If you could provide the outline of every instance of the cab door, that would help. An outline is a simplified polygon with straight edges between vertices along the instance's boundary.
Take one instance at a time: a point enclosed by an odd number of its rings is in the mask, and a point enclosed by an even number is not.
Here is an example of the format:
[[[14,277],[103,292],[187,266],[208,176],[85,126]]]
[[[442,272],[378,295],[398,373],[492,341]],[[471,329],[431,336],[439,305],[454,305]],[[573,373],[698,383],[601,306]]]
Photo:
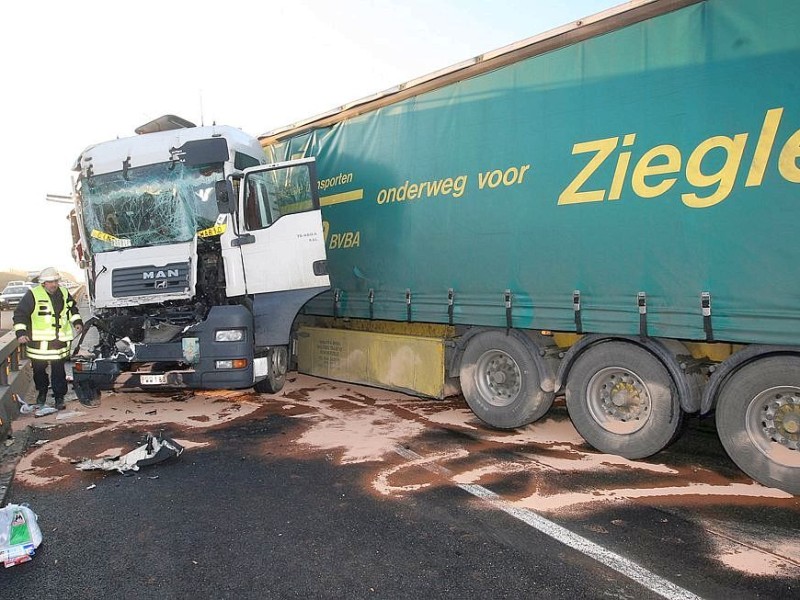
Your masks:
[[[251,295],[298,290],[319,292],[330,287],[330,282],[327,274],[326,255],[315,168],[315,162],[313,158],[273,164],[246,169],[241,183],[237,234],[231,245],[240,249],[245,282],[246,293]]]

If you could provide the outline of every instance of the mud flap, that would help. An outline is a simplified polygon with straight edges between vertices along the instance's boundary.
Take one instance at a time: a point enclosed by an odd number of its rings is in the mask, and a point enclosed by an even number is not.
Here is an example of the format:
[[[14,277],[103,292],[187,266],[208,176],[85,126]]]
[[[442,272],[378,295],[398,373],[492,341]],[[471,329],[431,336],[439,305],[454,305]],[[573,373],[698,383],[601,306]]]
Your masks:
[[[95,383],[89,380],[73,380],[73,388],[80,403],[86,405],[94,405],[100,400],[100,390],[96,387]]]

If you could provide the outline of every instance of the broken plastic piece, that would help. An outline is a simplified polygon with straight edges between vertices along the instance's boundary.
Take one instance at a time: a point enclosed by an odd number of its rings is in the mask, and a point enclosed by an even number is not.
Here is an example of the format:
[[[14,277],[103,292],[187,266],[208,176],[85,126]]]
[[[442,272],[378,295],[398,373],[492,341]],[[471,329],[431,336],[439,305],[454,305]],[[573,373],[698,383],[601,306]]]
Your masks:
[[[34,415],[36,417],[42,417],[57,412],[56,408],[48,406],[44,406],[35,410]]]
[[[34,411],[34,406],[24,401],[20,395],[16,394],[12,394],[13,398],[20,404],[20,414],[29,414]]]
[[[116,471],[123,473],[130,471],[138,471],[140,467],[147,466],[160,462],[172,457],[177,457],[183,452],[184,448],[172,439],[153,435],[148,432],[146,443],[134,450],[122,456],[111,458],[85,459],[76,465],[77,470],[95,470]]]

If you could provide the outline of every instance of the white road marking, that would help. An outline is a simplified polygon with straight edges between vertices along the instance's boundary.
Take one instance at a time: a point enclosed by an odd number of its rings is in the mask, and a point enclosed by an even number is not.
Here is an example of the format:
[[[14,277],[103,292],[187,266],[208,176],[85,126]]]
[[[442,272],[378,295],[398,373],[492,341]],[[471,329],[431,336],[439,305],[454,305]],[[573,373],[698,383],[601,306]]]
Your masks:
[[[594,559],[602,564],[627,577],[653,592],[669,600],[700,600],[699,596],[659,576],[638,564],[595,543],[525,508],[515,507],[490,490],[482,486],[473,484],[460,484],[453,482],[460,488],[473,496],[485,501],[495,508],[523,522],[557,541]],[[419,466],[449,479],[453,479],[453,473],[440,465],[426,463],[421,455],[401,446],[395,446],[395,452],[407,460],[420,461]]]

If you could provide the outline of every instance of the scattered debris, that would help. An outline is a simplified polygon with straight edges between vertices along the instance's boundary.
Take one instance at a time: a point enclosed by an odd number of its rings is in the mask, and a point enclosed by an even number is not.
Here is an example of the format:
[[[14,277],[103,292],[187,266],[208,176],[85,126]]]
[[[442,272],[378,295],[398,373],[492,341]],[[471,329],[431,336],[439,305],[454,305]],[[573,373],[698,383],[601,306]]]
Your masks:
[[[20,404],[20,414],[31,414],[34,410],[34,406],[25,402],[21,396],[17,394],[12,394],[13,398]]]
[[[86,490],[90,490],[96,488],[96,484],[91,484],[90,486],[86,487]]]
[[[39,447],[44,445],[50,441],[49,439],[42,439],[33,443],[33,446],[35,446]]]
[[[35,549],[42,543],[42,536],[38,523],[38,516],[26,505],[10,504],[0,509],[0,563],[4,563],[6,568],[28,561],[35,555]]]
[[[58,424],[49,422],[45,423],[37,424],[35,427],[36,430],[47,430],[52,429],[58,427]]]
[[[34,415],[36,417],[42,417],[51,414],[56,413],[57,409],[53,407],[49,406],[44,406],[35,410]]]
[[[76,465],[77,470],[94,470],[117,471],[124,474],[129,471],[138,471],[140,467],[147,466],[160,462],[172,457],[180,456],[184,449],[180,444],[167,437],[154,436],[148,432],[146,443],[132,451],[122,456],[108,458],[86,459]]]
[[[71,418],[77,416],[85,414],[84,412],[80,411],[71,410],[66,412],[62,411],[56,416],[56,420],[63,420]]]

